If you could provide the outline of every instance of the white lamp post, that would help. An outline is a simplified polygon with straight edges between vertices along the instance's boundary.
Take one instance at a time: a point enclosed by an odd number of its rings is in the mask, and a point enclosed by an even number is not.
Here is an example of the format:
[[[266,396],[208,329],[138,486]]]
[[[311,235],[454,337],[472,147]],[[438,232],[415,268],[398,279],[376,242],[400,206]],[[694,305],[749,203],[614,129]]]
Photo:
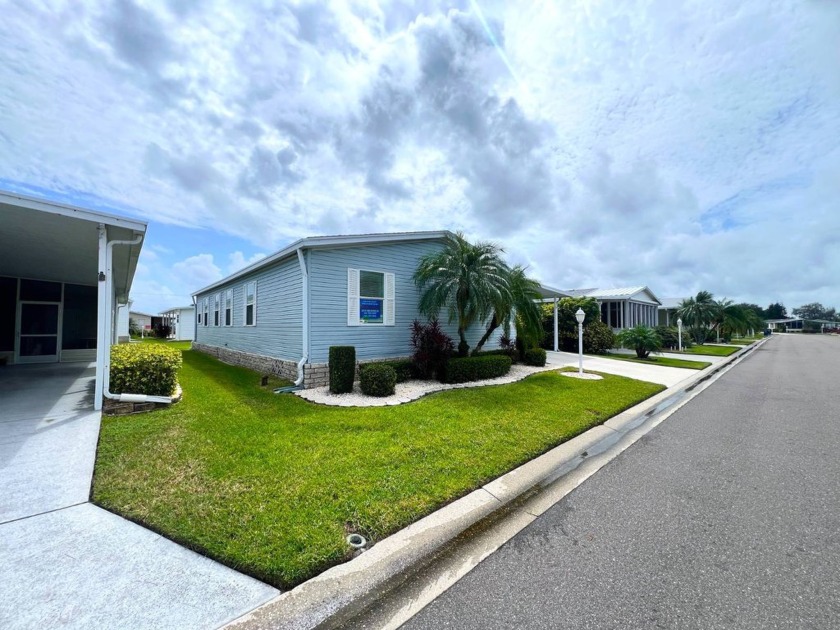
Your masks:
[[[677,322],[678,328],[678,344],[679,342],[678,348],[681,353],[682,349],[682,323],[683,323],[681,318],[678,318]]]
[[[576,319],[578,323],[579,359],[579,374],[582,375],[583,373],[583,369],[582,364],[583,360],[582,347],[583,349],[582,334],[582,330],[583,324],[585,317],[585,313],[580,307],[575,314]]]

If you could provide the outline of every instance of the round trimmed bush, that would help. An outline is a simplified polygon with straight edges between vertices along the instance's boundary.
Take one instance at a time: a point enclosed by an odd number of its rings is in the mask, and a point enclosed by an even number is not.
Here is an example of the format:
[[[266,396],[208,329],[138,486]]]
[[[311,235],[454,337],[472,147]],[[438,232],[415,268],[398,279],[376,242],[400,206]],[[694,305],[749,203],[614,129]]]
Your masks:
[[[393,367],[382,363],[375,363],[366,366],[361,372],[360,377],[360,386],[361,390],[365,395],[377,397],[384,397],[394,394],[397,378],[397,374]]]
[[[524,351],[524,364],[531,366],[536,366],[540,367],[545,366],[547,357],[545,349],[539,348],[532,348]]]

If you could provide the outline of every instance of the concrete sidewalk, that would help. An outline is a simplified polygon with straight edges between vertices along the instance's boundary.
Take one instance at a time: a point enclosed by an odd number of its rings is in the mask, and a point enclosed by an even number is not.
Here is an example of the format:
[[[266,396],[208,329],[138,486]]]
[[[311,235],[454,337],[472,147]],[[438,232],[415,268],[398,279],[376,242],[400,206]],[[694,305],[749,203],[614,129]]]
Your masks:
[[[94,369],[89,364],[55,364],[43,366],[14,366],[0,368],[0,582],[0,629],[61,627],[73,628],[210,628],[219,626],[275,596],[279,591],[182,547],[150,531],[88,503],[101,415],[92,410]]]
[[[671,387],[697,374],[697,370],[644,364],[588,355],[584,355],[583,360],[584,370],[602,372],[660,384]],[[577,367],[579,360],[578,354],[548,351],[547,356],[547,364],[561,366]]]

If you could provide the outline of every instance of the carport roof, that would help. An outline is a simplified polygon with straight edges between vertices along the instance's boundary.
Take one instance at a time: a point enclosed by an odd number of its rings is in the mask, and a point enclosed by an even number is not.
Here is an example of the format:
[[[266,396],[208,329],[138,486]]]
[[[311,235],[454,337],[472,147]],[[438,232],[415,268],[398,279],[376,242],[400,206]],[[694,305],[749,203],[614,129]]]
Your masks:
[[[145,222],[13,193],[0,192],[0,275],[88,285],[96,285],[98,277],[98,224],[105,224],[109,240],[131,240],[138,234],[145,234],[147,226]],[[113,248],[114,287],[119,300],[125,299],[132,282],[142,243],[136,245]]]

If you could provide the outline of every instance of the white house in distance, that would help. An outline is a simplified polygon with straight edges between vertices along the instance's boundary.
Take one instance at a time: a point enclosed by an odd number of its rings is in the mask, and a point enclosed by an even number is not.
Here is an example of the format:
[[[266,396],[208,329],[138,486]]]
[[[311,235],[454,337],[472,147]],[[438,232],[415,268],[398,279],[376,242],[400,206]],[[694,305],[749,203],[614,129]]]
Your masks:
[[[689,298],[678,297],[676,298],[663,298],[658,309],[660,326],[676,326],[678,317],[677,312],[682,302]]]
[[[15,364],[81,361],[96,362],[94,408],[101,409],[106,373],[109,368],[109,346],[116,341],[116,307],[127,300],[147,226],[144,222],[12,193],[0,192],[0,363]],[[36,370],[31,378],[41,378]]]
[[[657,326],[658,316],[657,312],[661,302],[646,285],[637,287],[580,289],[565,291],[572,297],[584,297],[596,299],[601,309],[601,320],[615,331],[640,325]]]
[[[170,326],[172,331],[169,337],[171,339],[183,341],[193,341],[195,338],[196,310],[194,305],[175,307],[162,312],[160,315],[163,324]]]

